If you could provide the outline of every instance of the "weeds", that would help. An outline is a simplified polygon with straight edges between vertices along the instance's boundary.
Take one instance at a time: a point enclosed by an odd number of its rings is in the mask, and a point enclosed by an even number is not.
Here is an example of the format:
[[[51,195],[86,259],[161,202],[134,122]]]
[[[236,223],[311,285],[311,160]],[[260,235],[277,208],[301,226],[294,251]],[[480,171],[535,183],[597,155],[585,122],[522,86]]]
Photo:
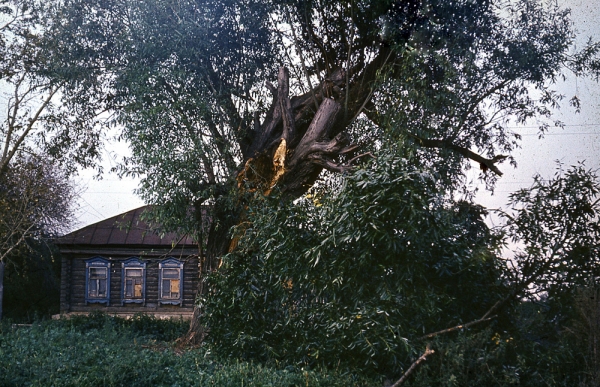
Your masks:
[[[128,320],[98,314],[87,317],[77,317],[67,320],[37,322],[30,327],[15,327],[8,323],[0,324],[0,386],[205,386],[339,386],[366,385],[371,383],[352,375],[342,375],[327,371],[314,371],[295,368],[281,369],[252,363],[233,360],[221,361],[215,359],[203,347],[178,352],[171,343],[174,339],[187,329],[187,323],[180,321],[166,321],[140,315]]]

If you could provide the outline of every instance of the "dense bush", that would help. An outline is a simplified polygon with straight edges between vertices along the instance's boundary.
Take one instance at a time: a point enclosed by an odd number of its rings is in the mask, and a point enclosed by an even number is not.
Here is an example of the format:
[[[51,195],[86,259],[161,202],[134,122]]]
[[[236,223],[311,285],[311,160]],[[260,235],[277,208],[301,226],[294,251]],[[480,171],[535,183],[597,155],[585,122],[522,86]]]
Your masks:
[[[58,258],[56,249],[45,241],[36,240],[31,238],[27,240],[27,245],[20,246],[7,256],[4,277],[3,317],[23,323],[29,323],[40,318],[48,318],[52,315],[59,313],[60,283],[60,258]]]
[[[459,201],[438,185],[435,176],[411,160],[382,154],[369,166],[345,178],[342,186],[317,192],[291,205],[271,196],[247,208],[247,221],[237,228],[238,249],[224,258],[221,268],[208,279],[210,292],[201,299],[205,312],[200,320],[210,329],[208,339],[216,352],[257,360],[276,360],[288,364],[339,367],[398,378],[430,344],[436,352],[411,382],[418,386],[435,385],[594,385],[599,380],[596,333],[599,305],[577,295],[587,278],[597,278],[600,259],[600,189],[595,174],[576,167],[546,182],[537,177],[533,187],[512,196],[513,211],[504,214],[508,226],[498,231],[489,229],[483,220],[486,210],[472,203]],[[482,318],[490,310],[493,318],[463,331],[435,337],[425,335]],[[497,250],[510,239],[522,246],[508,264],[498,256]]]
[[[168,337],[181,329],[183,323],[157,320],[146,317],[134,319],[130,321],[99,315],[89,317],[77,317],[72,320],[48,321],[34,324],[30,327],[17,327],[5,322],[0,327],[0,386],[190,386],[194,385],[229,386],[271,386],[276,387],[307,386],[355,386],[372,385],[373,381],[329,371],[320,372],[296,368],[277,368],[237,361],[220,362],[204,349],[180,350],[157,338]]]
[[[276,359],[290,364],[341,366],[368,372],[395,373],[407,368],[422,349],[419,338],[425,334],[480,318],[507,290],[503,287],[501,266],[494,252],[496,239],[483,221],[484,209],[466,202],[452,203],[429,173],[400,158],[381,155],[375,164],[348,177],[338,192],[326,191],[294,205],[281,204],[276,198],[264,198],[263,205],[248,208],[250,228],[244,229],[237,252],[224,258],[222,267],[209,280],[210,293],[201,301],[206,309],[202,322],[210,328],[209,341],[220,353],[241,355],[249,359]]]
[[[438,337],[431,345],[436,349],[436,353],[428,358],[406,385],[414,387],[443,386],[516,386],[596,386],[587,363],[588,353],[582,351],[570,329],[548,318],[549,306],[547,302],[539,303],[526,302],[520,304],[512,310],[514,326],[509,330],[503,330],[496,324],[492,324],[479,331],[464,331],[445,337]]]

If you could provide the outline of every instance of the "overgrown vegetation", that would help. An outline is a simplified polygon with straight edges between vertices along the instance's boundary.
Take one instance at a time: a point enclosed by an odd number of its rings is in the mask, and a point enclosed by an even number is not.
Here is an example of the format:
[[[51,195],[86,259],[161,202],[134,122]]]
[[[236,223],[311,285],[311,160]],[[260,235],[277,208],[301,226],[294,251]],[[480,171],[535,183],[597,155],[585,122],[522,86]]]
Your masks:
[[[226,256],[220,269],[209,277],[207,294],[200,300],[205,312],[200,321],[211,329],[207,339],[219,353],[265,361],[274,359],[290,364],[347,368],[398,380],[428,347],[436,352],[429,357],[427,371],[414,377],[416,385],[572,385],[593,385],[597,379],[597,361],[592,347],[584,350],[582,343],[594,339],[594,314],[598,306],[585,299],[590,282],[598,278],[600,251],[600,183],[596,175],[581,165],[558,171],[552,180],[536,178],[533,185],[510,196],[512,209],[503,213],[504,226],[491,230],[484,221],[485,209],[472,203],[455,201],[427,168],[408,156],[402,157],[381,152],[375,161],[341,180],[341,185],[316,191],[294,205],[286,205],[272,195],[247,208],[248,222],[235,229],[240,241],[235,252]],[[509,261],[500,254],[500,248],[510,241],[515,255]]]
[[[0,386],[187,386],[191,385],[230,386],[269,386],[274,387],[311,386],[381,386],[384,382],[382,375],[367,378],[354,370],[339,366],[328,369],[274,362],[261,363],[240,359],[236,351],[225,357],[217,356],[207,347],[182,349],[174,343],[188,328],[187,321],[161,320],[139,315],[129,320],[98,314],[88,316],[74,316],[70,319],[37,322],[30,326],[19,326],[5,320],[0,326]],[[410,386],[514,386],[596,386],[598,381],[598,360],[594,350],[599,345],[597,319],[598,310],[597,288],[583,288],[575,293],[575,304],[578,316],[564,327],[548,318],[553,305],[548,301],[523,303],[513,310],[515,324],[510,332],[502,329],[502,324],[494,322],[482,329],[469,329],[436,338],[431,344],[436,351],[406,383]]]
[[[501,229],[489,229],[484,221],[486,210],[472,202],[464,171],[477,162],[481,179],[491,187],[502,174],[499,166],[519,145],[520,135],[511,125],[540,120],[540,135],[547,131],[552,109],[564,98],[552,89],[565,73],[600,75],[600,43],[591,41],[580,52],[574,51],[574,29],[567,10],[555,3],[538,0],[348,0],[175,0],[68,0],[62,1],[0,0],[0,12],[8,22],[0,25],[0,52],[10,59],[0,66],[0,79],[14,90],[0,132],[3,147],[0,167],[1,198],[7,214],[24,195],[10,194],[7,171],[29,153],[65,166],[64,175],[97,159],[103,129],[113,125],[132,146],[132,156],[116,169],[142,178],[139,192],[148,203],[160,206],[155,214],[167,229],[185,232],[205,243],[202,274],[212,272],[201,296],[202,318],[190,328],[189,342],[208,333],[207,349],[178,352],[164,342],[183,333],[142,317],[128,322],[102,317],[36,324],[30,329],[2,328],[2,376],[7,384],[224,384],[346,385],[360,382],[345,374],[304,373],[303,367],[325,367],[396,379],[419,363],[421,369],[407,380],[414,385],[598,385],[597,281],[600,276],[600,187],[596,174],[577,165],[547,181],[537,176],[532,187],[513,194]],[[4,225],[0,235],[11,250],[27,238],[12,225]],[[322,171],[343,176],[331,189],[317,189],[305,197],[315,182],[324,183]],[[516,253],[507,260],[498,250],[511,242]],[[212,205],[209,230],[205,230],[204,204]],[[31,187],[40,187],[42,174],[33,174]],[[228,360],[222,364],[212,359],[209,350]],[[24,230],[37,229],[38,223],[27,221]],[[264,364],[291,367],[267,369]],[[576,95],[569,104],[579,107]]]
[[[173,340],[185,332],[188,322],[161,320],[140,316],[127,320],[98,314],[88,317],[77,317],[67,320],[37,322],[30,327],[17,327],[7,322],[0,324],[0,386],[205,386],[271,386],[275,387],[308,386],[362,386],[373,385],[374,381],[335,371],[318,371],[293,367],[283,368],[233,360],[220,361],[203,348],[181,350],[172,345]]]
[[[237,251],[224,259],[221,269],[213,274],[208,284],[210,292],[203,301],[206,311],[201,321],[211,328],[209,340],[225,353],[240,353],[248,358],[261,359],[274,358],[297,364],[323,364],[332,367],[339,363],[365,372],[372,371],[387,372],[409,361],[422,344],[412,340],[425,334],[479,318],[487,309],[509,292],[502,282],[502,267],[494,255],[496,237],[483,222],[484,209],[465,202],[453,203],[440,188],[432,175],[405,159],[381,154],[376,162],[344,180],[344,185],[335,192],[324,190],[294,206],[283,204],[273,197],[248,209],[250,228],[237,230],[244,234]]]

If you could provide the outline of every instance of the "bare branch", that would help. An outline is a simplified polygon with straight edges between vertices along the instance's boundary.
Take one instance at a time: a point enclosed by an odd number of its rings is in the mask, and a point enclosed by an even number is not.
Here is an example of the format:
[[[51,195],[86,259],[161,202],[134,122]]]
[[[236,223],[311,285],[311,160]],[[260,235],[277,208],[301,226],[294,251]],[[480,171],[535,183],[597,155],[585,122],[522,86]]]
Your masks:
[[[323,155],[314,154],[309,156],[308,155],[308,159],[312,161],[313,164],[320,166],[332,172],[339,173],[345,173],[351,171],[355,168],[354,166],[338,163],[331,160],[325,158]]]
[[[426,349],[422,355],[414,362],[398,381],[391,386],[392,387],[398,387],[403,384],[419,365],[421,363],[426,360],[427,356],[428,356],[434,353],[435,351],[431,349],[427,345]]]
[[[409,134],[409,136],[413,137],[421,146],[435,148],[443,148],[450,149],[464,156],[465,157],[480,163],[481,168],[485,173],[488,169],[500,176],[504,174],[497,168],[495,164],[502,161],[509,156],[503,155],[498,155],[491,159],[488,159],[466,148],[457,145],[445,140],[433,139],[424,139],[413,134]]]
[[[367,152],[358,155],[354,157],[347,162],[347,164],[351,164],[356,160],[365,156],[369,156],[374,159],[376,158],[371,152]]]
[[[278,91],[277,95],[279,100],[279,106],[282,114],[283,128],[282,138],[289,143],[294,139],[295,133],[295,123],[292,110],[291,103],[289,96],[289,73],[286,67],[280,67],[278,77]]]
[[[484,322],[494,319],[496,316],[485,317],[489,314],[489,310],[484,317],[480,319],[472,321],[468,323],[459,325],[439,331],[431,333],[421,337],[420,339],[427,339],[432,338],[439,335],[452,332],[457,330],[469,328],[471,326]]]
[[[40,116],[46,108],[55,94],[59,90],[62,85],[60,84],[51,89],[48,95],[44,100],[37,110],[33,117],[28,120],[29,122],[25,130],[24,130],[16,141],[11,150],[4,156],[0,162],[0,175],[4,172],[7,167],[9,162],[14,156],[17,152],[22,144],[23,143],[34,126],[38,121]]]
[[[329,98],[325,98],[314,117],[309,127],[300,142],[297,146],[291,159],[289,165],[291,169],[304,158],[308,155],[313,152],[315,144],[319,139],[326,138],[328,133],[334,122],[341,107],[339,103]]]

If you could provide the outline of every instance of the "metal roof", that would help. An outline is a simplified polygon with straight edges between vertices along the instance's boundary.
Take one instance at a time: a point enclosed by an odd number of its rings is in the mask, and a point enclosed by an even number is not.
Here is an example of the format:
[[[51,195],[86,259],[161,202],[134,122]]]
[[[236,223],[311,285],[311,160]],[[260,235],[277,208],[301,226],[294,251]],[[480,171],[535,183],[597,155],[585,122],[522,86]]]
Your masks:
[[[58,238],[55,243],[59,245],[144,245],[163,246],[186,245],[197,245],[189,236],[181,237],[174,233],[165,234],[161,236],[156,231],[157,227],[153,227],[142,219],[142,214],[150,208],[150,206],[144,206],[87,226]]]

